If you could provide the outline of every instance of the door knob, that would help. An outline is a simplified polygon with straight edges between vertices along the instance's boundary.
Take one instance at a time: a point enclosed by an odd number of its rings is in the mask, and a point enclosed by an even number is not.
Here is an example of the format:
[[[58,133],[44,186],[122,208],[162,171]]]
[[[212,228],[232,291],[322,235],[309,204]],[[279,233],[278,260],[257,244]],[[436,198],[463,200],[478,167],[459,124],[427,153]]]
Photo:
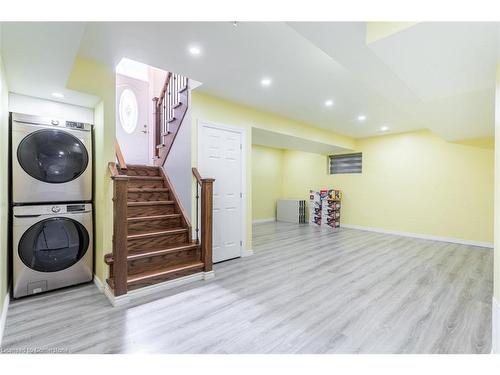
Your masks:
[[[144,129],[141,131],[146,134],[147,132],[148,134],[148,128],[147,130],[148,126],[146,123],[143,127]]]

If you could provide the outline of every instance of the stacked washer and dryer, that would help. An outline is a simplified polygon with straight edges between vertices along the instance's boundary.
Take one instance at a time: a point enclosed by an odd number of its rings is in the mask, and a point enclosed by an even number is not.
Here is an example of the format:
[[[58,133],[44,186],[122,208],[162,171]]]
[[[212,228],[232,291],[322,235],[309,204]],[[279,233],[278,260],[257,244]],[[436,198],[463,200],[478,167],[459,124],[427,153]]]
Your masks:
[[[12,227],[13,297],[17,298],[81,283],[91,281],[93,276],[92,171],[92,124],[13,113],[11,113],[11,179]]]

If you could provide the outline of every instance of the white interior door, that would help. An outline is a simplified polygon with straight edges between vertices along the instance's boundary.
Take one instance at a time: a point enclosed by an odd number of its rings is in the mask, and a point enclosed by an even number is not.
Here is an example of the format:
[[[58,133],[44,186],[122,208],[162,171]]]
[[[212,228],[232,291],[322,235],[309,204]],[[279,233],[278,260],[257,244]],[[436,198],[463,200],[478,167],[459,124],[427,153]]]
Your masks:
[[[144,81],[117,74],[116,81],[117,86],[116,105],[116,136],[124,156],[126,162],[132,164],[149,164],[149,127],[148,122],[149,118],[148,113],[150,108],[151,100],[149,100],[149,83]]]
[[[213,198],[213,261],[217,262],[241,256],[241,252],[243,241],[242,225],[243,213],[242,198],[243,200],[242,179],[244,167],[242,163],[242,133],[229,129],[225,129],[208,124],[202,123],[199,128],[199,169],[202,176],[215,178]]]

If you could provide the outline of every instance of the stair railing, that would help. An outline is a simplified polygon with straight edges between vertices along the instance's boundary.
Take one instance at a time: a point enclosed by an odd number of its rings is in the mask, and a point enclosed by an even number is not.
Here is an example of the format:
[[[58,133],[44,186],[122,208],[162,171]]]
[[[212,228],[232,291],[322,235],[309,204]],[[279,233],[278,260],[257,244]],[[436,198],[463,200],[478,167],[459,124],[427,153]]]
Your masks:
[[[202,178],[197,168],[191,168],[196,181],[196,240],[198,244],[200,244],[202,259],[204,266],[204,271],[207,272],[212,271],[213,265],[212,246],[213,242],[212,238],[213,234],[213,184],[216,179],[210,178]],[[201,216],[199,209],[201,205]],[[201,188],[201,197],[199,193]],[[201,220],[201,231],[200,228],[200,222]]]
[[[186,107],[183,113],[183,117],[187,109],[187,94],[185,94],[188,88],[188,78],[181,75],[168,72],[166,78],[165,82],[159,97],[153,98],[155,110],[155,136],[156,144],[154,152],[155,158],[159,160],[156,164],[162,166],[168,154],[182,122],[183,118],[177,119],[175,116],[175,109],[182,105]]]
[[[118,164],[118,166],[121,170],[125,170],[127,169],[127,165],[124,158],[121,148],[117,140],[115,140],[115,153]]]
[[[127,175],[121,173],[125,165],[124,159],[118,163],[110,162],[108,166],[111,173],[111,177],[113,181],[113,225],[112,254],[113,262],[111,274],[113,281],[112,287],[116,296],[122,295],[127,293],[127,244],[128,228],[127,217],[128,183],[129,179]]]

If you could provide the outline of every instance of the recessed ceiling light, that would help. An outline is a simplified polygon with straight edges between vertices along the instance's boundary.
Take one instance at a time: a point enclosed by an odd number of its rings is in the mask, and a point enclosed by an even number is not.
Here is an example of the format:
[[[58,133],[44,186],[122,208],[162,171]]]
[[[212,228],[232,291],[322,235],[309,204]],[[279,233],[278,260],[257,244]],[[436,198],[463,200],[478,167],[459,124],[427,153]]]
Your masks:
[[[264,86],[270,86],[272,82],[273,81],[269,78],[263,78],[261,81],[261,85]]]
[[[333,100],[326,100],[325,102],[325,106],[329,107],[333,106],[334,103]]]
[[[385,132],[389,131],[389,127],[384,125],[385,126],[381,126],[380,130],[381,132]]]
[[[56,98],[64,98],[64,95],[61,93],[57,92],[53,92],[51,95]]]
[[[190,48],[189,46],[189,53],[192,55],[196,56],[201,54],[201,49],[199,47],[195,46],[191,46]]]
[[[357,121],[365,121],[367,117],[365,116],[367,115],[358,115],[357,119],[359,120]]]

